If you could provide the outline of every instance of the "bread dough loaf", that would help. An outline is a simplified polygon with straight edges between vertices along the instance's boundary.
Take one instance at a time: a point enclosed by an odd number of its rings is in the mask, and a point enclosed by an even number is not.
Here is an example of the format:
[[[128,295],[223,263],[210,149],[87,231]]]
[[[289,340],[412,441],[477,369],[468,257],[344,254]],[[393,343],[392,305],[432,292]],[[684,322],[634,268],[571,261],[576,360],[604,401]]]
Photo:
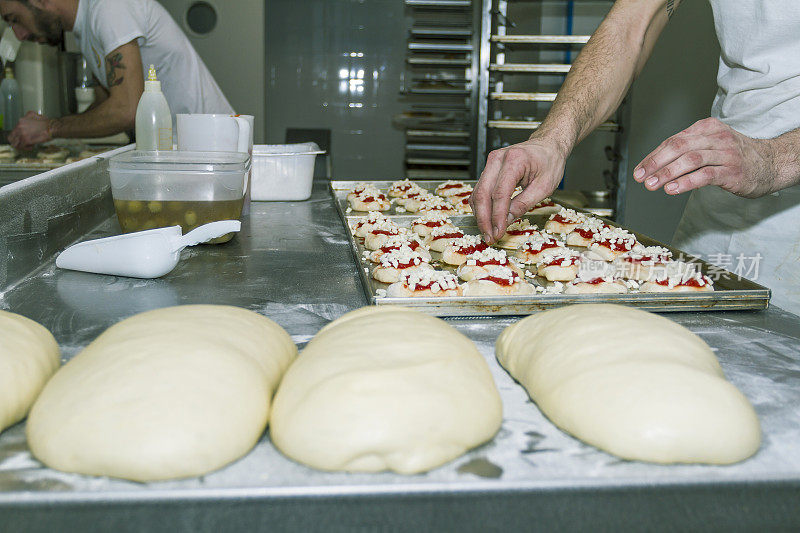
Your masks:
[[[760,444],[760,426],[754,410],[744,395],[726,380],[714,354],[701,339],[683,327],[664,317],[622,306],[605,304],[585,305],[565,307],[531,316],[507,328],[498,339],[496,349],[498,360],[525,388],[546,416],[560,428],[586,442],[622,458],[661,463],[709,463],[726,464],[741,461],[756,452]]]
[[[47,381],[60,365],[60,353],[58,345],[50,332],[45,328],[32,320],[17,314],[0,310],[0,432],[24,418]]]
[[[278,325],[257,313],[230,306],[187,305],[144,312],[112,326],[69,362],[51,379],[32,409],[27,426],[28,442],[34,456],[50,467],[63,471],[149,481],[196,476],[219,468],[247,453],[260,437],[267,422],[271,397],[284,371],[297,353],[289,335]]]
[[[382,306],[364,308],[348,313],[325,327],[308,344],[286,375],[276,395],[272,410],[270,432],[273,443],[290,458],[319,469],[374,472],[388,469],[405,474],[424,472],[447,462],[493,437],[502,423],[501,401],[487,364],[470,340],[440,319],[401,307]]]

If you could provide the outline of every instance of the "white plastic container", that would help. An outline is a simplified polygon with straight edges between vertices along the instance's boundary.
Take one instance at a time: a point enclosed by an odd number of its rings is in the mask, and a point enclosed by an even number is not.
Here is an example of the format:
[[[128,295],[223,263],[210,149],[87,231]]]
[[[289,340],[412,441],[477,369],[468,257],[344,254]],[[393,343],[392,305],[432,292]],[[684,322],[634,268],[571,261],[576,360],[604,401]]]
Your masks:
[[[130,151],[115,155],[108,160],[112,195],[122,231],[127,233],[177,225],[186,233],[203,224],[220,220],[238,220],[241,216],[248,173],[250,169],[250,159],[248,153],[232,152],[195,152],[171,151]],[[224,238],[216,239],[212,243],[224,242],[232,238],[232,234]]]
[[[251,199],[255,201],[299,201],[308,199],[311,194],[315,159],[317,155],[324,153],[315,142],[283,145],[253,145],[252,168]]]
[[[154,66],[150,65],[148,78],[144,84],[144,90],[139,101],[135,117],[136,150],[172,150],[173,142],[171,113],[167,102],[161,90],[161,82],[157,80]]]

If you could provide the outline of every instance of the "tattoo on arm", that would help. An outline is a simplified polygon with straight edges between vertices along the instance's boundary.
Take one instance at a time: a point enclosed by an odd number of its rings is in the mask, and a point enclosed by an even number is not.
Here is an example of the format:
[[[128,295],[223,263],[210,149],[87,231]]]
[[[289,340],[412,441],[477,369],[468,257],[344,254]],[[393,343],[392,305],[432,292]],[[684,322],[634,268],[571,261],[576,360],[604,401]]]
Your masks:
[[[666,9],[667,14],[668,18],[672,17],[675,11],[676,6],[675,5],[675,1],[673,0],[667,0]]]
[[[107,56],[106,60],[107,82],[109,87],[118,86],[123,82],[124,78],[122,71],[126,68],[122,62],[122,54],[118,51]]]

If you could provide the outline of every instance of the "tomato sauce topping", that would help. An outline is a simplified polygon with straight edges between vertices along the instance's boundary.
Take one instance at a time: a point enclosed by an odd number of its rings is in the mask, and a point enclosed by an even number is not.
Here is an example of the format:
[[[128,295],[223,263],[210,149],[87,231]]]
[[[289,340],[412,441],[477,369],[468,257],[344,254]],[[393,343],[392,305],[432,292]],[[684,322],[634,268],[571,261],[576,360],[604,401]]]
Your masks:
[[[485,250],[489,247],[485,242],[481,242],[477,244],[465,247],[461,247],[456,250],[458,254],[466,255]]]
[[[435,236],[431,239],[433,240],[444,239],[455,238],[459,238],[464,236],[463,232],[458,231],[460,232],[443,233],[445,234]]]
[[[479,278],[483,280],[488,280],[502,286],[510,286],[519,279],[515,273],[510,279],[491,276],[481,277],[483,278]]]

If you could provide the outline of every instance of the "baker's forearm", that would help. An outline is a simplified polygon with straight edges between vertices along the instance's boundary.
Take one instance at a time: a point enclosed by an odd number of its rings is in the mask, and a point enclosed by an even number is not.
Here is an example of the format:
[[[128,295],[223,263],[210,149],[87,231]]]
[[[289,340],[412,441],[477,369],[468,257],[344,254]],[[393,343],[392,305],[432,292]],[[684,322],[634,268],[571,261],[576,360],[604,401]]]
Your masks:
[[[107,100],[95,108],[80,114],[61,117],[51,120],[48,128],[50,135],[54,138],[98,137],[111,135],[132,129],[134,127],[135,109],[133,115],[130,110],[115,108],[110,100]]]
[[[547,117],[532,138],[543,137],[553,140],[568,154],[579,142],[612,114],[622,101],[630,85],[647,60],[658,36],[668,20],[667,0],[618,0],[574,62]]]
[[[776,191],[800,184],[800,128],[799,128],[783,134],[776,138],[771,140],[775,164],[775,185],[774,190]]]

